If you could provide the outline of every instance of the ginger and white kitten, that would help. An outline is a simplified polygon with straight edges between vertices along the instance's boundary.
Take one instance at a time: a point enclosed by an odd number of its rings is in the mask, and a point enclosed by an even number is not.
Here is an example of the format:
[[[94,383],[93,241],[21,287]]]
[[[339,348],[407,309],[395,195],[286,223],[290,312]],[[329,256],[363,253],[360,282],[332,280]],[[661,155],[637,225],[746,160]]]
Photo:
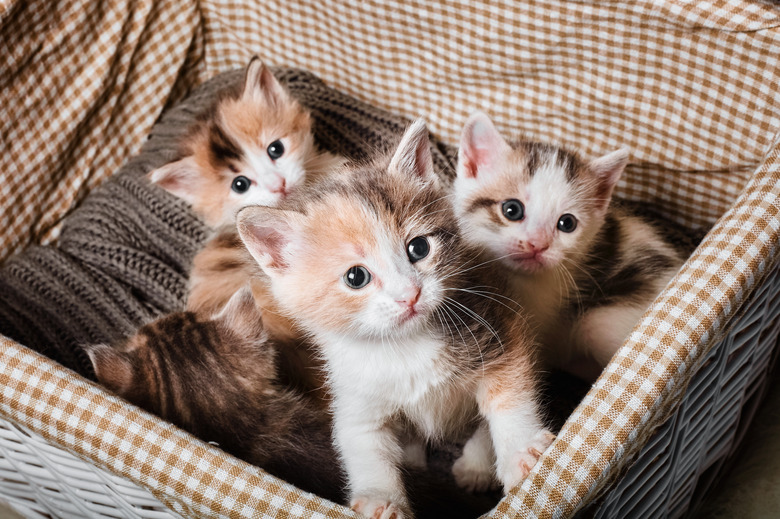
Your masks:
[[[342,502],[344,482],[337,455],[332,445],[329,415],[306,396],[281,384],[277,371],[277,346],[269,338],[249,289],[240,289],[219,314],[208,318],[189,312],[173,312],[143,326],[131,337],[112,345],[93,345],[86,348],[100,383],[132,403],[169,421],[206,441],[216,443],[224,450],[307,490]]]
[[[370,163],[347,166],[349,170],[318,183],[311,191],[287,198],[278,208],[248,207],[238,213],[237,228],[248,249],[270,279],[272,291],[282,310],[294,317],[311,336],[322,354],[333,399],[334,439],[348,475],[352,508],[367,517],[400,519],[411,515],[399,468],[405,451],[400,438],[411,431],[429,441],[452,437],[477,420],[478,428],[452,469],[461,487],[483,490],[496,476],[506,491],[522,481],[553,438],[540,419],[537,401],[536,349],[521,316],[493,292],[506,280],[478,252],[464,243],[457,228],[451,202],[433,170],[427,130],[422,120],[408,128],[395,152]]]
[[[456,179],[454,184],[456,213],[466,240],[491,252],[513,271],[513,296],[522,303],[536,324],[548,363],[590,380],[597,377],[652,301],[682,265],[684,258],[651,224],[611,203],[613,189],[628,162],[628,151],[619,150],[588,162],[558,147],[536,142],[506,142],[485,114],[476,113],[467,122],[462,133]]]
[[[213,106],[196,121],[182,142],[182,157],[149,173],[151,181],[188,202],[194,210],[215,232],[195,257],[190,271],[187,310],[209,316],[220,310],[237,290],[251,279],[253,292],[266,317],[266,329],[275,340],[287,342],[281,353],[283,370],[293,382],[307,389],[321,388],[321,381],[316,374],[316,364],[300,342],[302,338],[291,322],[279,315],[261,279],[262,274],[235,233],[235,213],[246,205],[275,205],[318,175],[326,174],[344,163],[346,159],[315,148],[310,113],[290,94],[256,56],[248,63],[242,86],[222,91]]]
[[[234,223],[237,210],[248,205],[275,205],[314,176],[343,163],[343,158],[316,149],[312,132],[312,121],[309,112],[291,96],[256,56],[248,63],[242,87],[224,90],[210,111],[199,118],[184,138],[181,147],[183,157],[150,172],[148,176],[151,181],[189,203],[197,214],[211,227]]]

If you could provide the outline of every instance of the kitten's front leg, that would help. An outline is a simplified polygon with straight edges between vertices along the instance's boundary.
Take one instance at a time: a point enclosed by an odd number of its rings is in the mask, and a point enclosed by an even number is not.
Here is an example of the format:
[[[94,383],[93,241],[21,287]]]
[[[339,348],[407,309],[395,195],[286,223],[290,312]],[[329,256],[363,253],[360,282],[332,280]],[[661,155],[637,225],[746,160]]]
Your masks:
[[[533,385],[533,380],[528,372],[517,371],[517,366],[509,366],[509,369],[501,370],[484,379],[478,390],[478,402],[481,412],[488,422],[496,458],[496,474],[506,493],[526,478],[544,450],[551,444],[555,436],[541,425]]]
[[[484,492],[495,488],[496,483],[495,476],[495,461],[493,445],[487,423],[483,421],[464,446],[462,455],[453,464],[452,471],[458,486],[469,492]]]
[[[334,437],[336,445],[340,452],[348,477],[350,489],[350,507],[357,512],[372,519],[403,519],[412,517],[399,468],[403,458],[403,449],[391,428],[386,425],[387,416],[371,416],[371,412],[366,412],[366,404],[339,405],[334,412]]]

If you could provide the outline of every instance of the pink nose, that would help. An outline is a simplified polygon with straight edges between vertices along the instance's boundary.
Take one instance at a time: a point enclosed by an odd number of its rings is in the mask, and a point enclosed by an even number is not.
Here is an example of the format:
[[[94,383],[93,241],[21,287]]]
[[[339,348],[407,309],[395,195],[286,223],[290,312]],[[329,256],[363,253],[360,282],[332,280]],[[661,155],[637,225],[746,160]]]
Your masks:
[[[421,293],[421,289],[416,285],[410,285],[400,294],[396,300],[397,303],[413,308],[418,301]]]
[[[286,180],[282,177],[277,175],[273,175],[267,184],[269,191],[276,193],[286,193]]]
[[[529,243],[528,245],[530,252],[537,254],[543,253],[544,252],[549,249],[549,244]]]

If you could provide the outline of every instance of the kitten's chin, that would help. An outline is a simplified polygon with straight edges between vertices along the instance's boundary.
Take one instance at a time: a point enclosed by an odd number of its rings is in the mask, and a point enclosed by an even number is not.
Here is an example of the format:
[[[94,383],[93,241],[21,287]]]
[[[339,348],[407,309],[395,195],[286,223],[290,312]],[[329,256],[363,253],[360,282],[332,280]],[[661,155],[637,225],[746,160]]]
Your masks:
[[[415,326],[419,324],[423,317],[420,311],[416,309],[410,308],[399,316],[397,319],[397,326],[403,328],[409,326]]]
[[[503,262],[509,267],[514,270],[530,273],[536,273],[549,268],[550,264],[543,256],[523,254],[512,254],[504,258]]]
[[[394,318],[394,335],[401,336],[411,336],[416,334],[422,329],[427,322],[427,311],[419,309],[413,310],[410,309]]]

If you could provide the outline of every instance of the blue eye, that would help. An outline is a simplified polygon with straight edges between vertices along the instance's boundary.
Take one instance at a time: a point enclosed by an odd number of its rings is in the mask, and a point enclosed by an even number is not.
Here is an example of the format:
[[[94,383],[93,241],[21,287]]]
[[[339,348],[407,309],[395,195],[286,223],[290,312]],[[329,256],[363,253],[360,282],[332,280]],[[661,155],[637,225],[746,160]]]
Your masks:
[[[280,140],[276,140],[269,145],[267,149],[267,153],[272,160],[275,160],[281,157],[284,153],[285,149],[283,144]]]
[[[571,233],[576,229],[578,222],[575,216],[570,214],[563,214],[559,219],[557,224],[557,228],[562,232]]]
[[[249,189],[251,185],[251,181],[247,177],[243,176],[238,176],[233,179],[231,186],[231,189],[235,192],[239,194],[243,194]]]
[[[430,251],[430,246],[428,240],[424,237],[420,236],[413,239],[407,244],[407,255],[411,263],[415,263],[428,255]]]
[[[357,289],[361,289],[370,283],[371,279],[371,275],[365,267],[361,266],[353,266],[344,274],[344,281],[350,288]]]
[[[513,221],[521,221],[524,217],[524,207],[523,203],[516,199],[512,199],[502,202],[502,213],[508,220]]]

